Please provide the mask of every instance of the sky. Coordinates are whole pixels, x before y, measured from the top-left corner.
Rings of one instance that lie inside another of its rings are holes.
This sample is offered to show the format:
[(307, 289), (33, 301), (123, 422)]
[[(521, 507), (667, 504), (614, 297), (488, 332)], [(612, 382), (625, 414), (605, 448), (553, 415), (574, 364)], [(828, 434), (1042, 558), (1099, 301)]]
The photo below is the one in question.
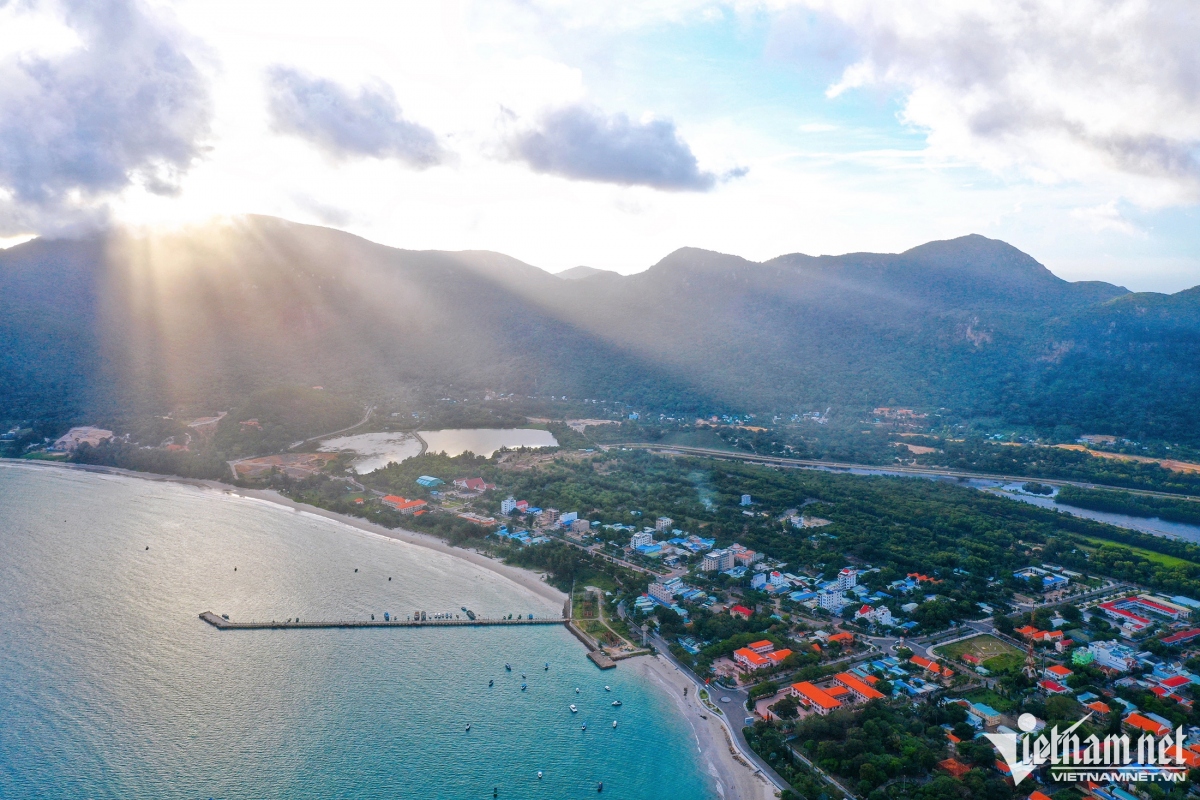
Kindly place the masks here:
[(975, 233), (1008, 241), (1068, 280), (1103, 279), (1140, 291), (1177, 291), (1200, 283), (1200, 21), (1200, 6), (1190, 0), (1055, 1), (643, 0), (637, 3), (495, 0), (487, 2), (136, 0), (0, 0), (0, 245), (120, 224), (142, 229), (183, 226), (250, 212), (334, 227), (403, 249), (497, 250), (553, 272), (582, 264), (627, 273), (643, 270), (681, 246), (702, 247), (761, 261), (784, 253), (898, 252), (925, 242)]

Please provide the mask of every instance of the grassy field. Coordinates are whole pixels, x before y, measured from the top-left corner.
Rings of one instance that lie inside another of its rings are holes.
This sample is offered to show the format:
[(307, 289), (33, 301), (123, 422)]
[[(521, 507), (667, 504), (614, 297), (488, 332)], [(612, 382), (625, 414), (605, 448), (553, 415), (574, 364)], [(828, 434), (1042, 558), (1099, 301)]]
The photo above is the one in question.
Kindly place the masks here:
[(939, 647), (937, 651), (939, 655), (951, 659), (960, 659), (962, 655), (969, 654), (979, 658), (982, 663), (999, 656), (1014, 655), (1023, 660), (1024, 655), (1020, 650), (992, 636), (984, 634), (972, 638)]
[(1007, 713), (1015, 709), (1015, 705), (1013, 701), (1007, 698), (1003, 697), (988, 689), (978, 689), (969, 692), (964, 695), (965, 699), (974, 702), (985, 704), (1002, 713)]
[(1167, 567), (1186, 566), (1195, 566), (1194, 562), (1130, 545), (1118, 542), (1112, 542), (1092, 537), (1079, 537), (1098, 547), (1105, 544), (1121, 547), (1127, 549), (1138, 555), (1143, 557), (1150, 561)]

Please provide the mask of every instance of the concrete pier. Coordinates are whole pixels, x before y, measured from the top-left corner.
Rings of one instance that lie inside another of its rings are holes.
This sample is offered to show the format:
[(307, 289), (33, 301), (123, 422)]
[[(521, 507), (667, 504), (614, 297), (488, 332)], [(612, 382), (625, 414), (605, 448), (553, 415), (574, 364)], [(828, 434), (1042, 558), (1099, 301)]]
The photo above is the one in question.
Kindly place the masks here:
[(294, 621), (248, 622), (233, 622), (209, 610), (198, 615), (200, 619), (220, 630), (264, 630), (320, 628), (379, 628), (400, 627), (404, 628), (431, 627), (467, 627), (529, 625), (563, 625), (567, 620), (550, 618), (490, 619), (478, 618), (474, 620), (466, 619), (431, 619), (418, 621), (393, 619), (388, 620)]

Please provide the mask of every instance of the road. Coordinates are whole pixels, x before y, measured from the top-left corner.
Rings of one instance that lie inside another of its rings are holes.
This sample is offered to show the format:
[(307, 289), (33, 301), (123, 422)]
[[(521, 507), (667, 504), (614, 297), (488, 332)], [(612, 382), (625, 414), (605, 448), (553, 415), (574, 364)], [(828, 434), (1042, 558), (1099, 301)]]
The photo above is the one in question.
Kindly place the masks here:
[(1006, 483), (1034, 481), (1053, 486), (1072, 486), (1080, 488), (1124, 492), (1137, 495), (1200, 502), (1200, 497), (1067, 480), (996, 474), (937, 468), (879, 465), (817, 460), (794, 459), (719, 449), (647, 443), (606, 444), (607, 448), (621, 447), (643, 449), (660, 452), (672, 452), (716, 458), (722, 458), (766, 465), (813, 469), (863, 470), (921, 477), (946, 477), (1002, 481)]
[(366, 424), (376, 407), (374, 406), (367, 406), (363, 419), (353, 425), (334, 431), (325, 433), (292, 443), (287, 449), (291, 450), (304, 444), (336, 435), (347, 432)]

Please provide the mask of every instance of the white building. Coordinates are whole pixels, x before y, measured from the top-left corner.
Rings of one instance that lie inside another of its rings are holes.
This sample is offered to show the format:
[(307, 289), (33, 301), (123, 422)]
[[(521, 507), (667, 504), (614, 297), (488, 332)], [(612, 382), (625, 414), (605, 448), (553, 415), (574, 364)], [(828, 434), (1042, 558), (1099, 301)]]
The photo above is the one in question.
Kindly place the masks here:
[(1136, 667), (1138, 663), (1131, 648), (1114, 642), (1094, 642), (1088, 646), (1088, 652), (1092, 654), (1096, 665), (1120, 672), (1127, 672)]
[(857, 570), (849, 567), (841, 569), (837, 579), (837, 586), (839, 591), (844, 592), (857, 586)]
[(516, 499), (511, 495), (501, 502), (501, 513), (506, 516), (516, 509)]
[(673, 524), (673, 520), (668, 517), (659, 517), (656, 521), (655, 529), (659, 532), (669, 531)]
[(670, 587), (659, 582), (655, 582), (650, 584), (648, 591), (649, 596), (669, 605), (674, 602), (675, 596)]
[(767, 581), (767, 577), (765, 573), (756, 573), (751, 580), (751, 588), (757, 590), (763, 589), (766, 585)]
[(706, 572), (719, 571), (723, 571), (733, 568), (735, 561), (734, 553), (723, 549), (714, 549), (704, 555), (701, 565), (701, 570)]
[(838, 592), (833, 591), (827, 591), (819, 594), (817, 601), (819, 607), (836, 614), (840, 612), (849, 602)]
[(653, 533), (648, 531), (643, 531), (632, 534), (630, 545), (632, 547), (637, 547), (645, 545), (654, 544)]

